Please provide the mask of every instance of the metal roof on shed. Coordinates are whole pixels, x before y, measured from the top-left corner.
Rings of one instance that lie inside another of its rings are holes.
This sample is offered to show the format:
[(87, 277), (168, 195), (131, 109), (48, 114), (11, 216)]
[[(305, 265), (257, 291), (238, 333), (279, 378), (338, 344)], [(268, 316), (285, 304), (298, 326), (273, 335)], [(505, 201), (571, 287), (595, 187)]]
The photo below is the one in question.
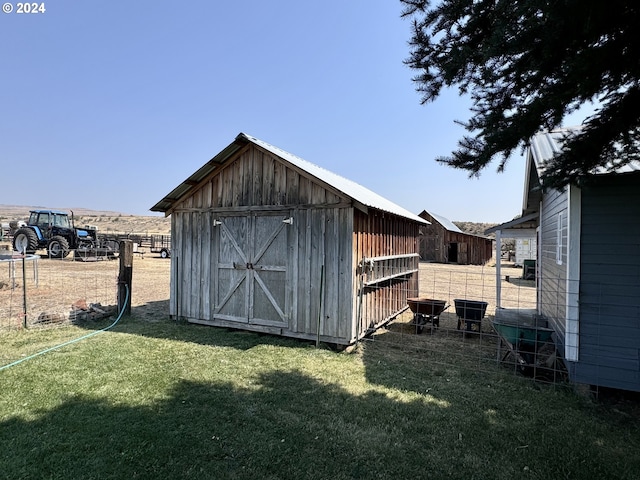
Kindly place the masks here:
[(424, 212), (431, 216), (435, 220), (439, 223), (447, 230), (452, 232), (461, 233), (465, 233), (450, 220), (438, 214), (434, 213), (430, 211), (424, 210)]
[(224, 149), (150, 209), (157, 212), (168, 212), (184, 197), (205, 178), (231, 158), (235, 153), (249, 143), (259, 146), (321, 181), (340, 191), (362, 205), (397, 215), (424, 224), (429, 224), (425, 220), (359, 184), (323, 168), (277, 147), (244, 133), (240, 133), (231, 144)]

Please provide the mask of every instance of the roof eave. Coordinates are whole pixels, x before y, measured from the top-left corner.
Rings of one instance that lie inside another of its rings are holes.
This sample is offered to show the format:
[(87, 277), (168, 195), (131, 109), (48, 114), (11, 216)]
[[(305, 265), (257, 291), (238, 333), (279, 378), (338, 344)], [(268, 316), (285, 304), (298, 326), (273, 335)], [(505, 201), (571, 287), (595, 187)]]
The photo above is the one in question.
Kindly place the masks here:
[(242, 133), (235, 138), (233, 142), (216, 155), (180, 184), (161, 200), (149, 209), (152, 211), (165, 213), (165, 216), (169, 216), (174, 207), (180, 200), (186, 196), (205, 178), (218, 168), (228, 161), (234, 154), (245, 146), (249, 142)]
[[(281, 149), (241, 132), (236, 137), (234, 141), (152, 207), (150, 211), (163, 212), (167, 216), (171, 214), (174, 209), (184, 197), (188, 196), (198, 185), (216, 169), (225, 163), (241, 149), (250, 143), (256, 146), (267, 150), (285, 162), (293, 167), (302, 162), (311, 166), (313, 171), (306, 170), (306, 174), (312, 176), (318, 182), (326, 184), (348, 196), (354, 202), (354, 207), (366, 213), (369, 208), (389, 213), (422, 224), (429, 224), (425, 220), (398, 206), (363, 187), (357, 185), (358, 189), (366, 190), (373, 197), (381, 199), (378, 205), (356, 198), (360, 195), (353, 195), (336, 185), (332, 185), (312, 172), (323, 169)], [(356, 185), (355, 183), (340, 177), (351, 184)], [(387, 210), (388, 205), (394, 207)], [(333, 176), (336, 174), (326, 171)]]
[(485, 235), (488, 235), (497, 231), (500, 230), (500, 231), (510, 229), (518, 228), (527, 229), (536, 228), (538, 221), (538, 214), (537, 212), (531, 213), (510, 221), (495, 226), (485, 230)]

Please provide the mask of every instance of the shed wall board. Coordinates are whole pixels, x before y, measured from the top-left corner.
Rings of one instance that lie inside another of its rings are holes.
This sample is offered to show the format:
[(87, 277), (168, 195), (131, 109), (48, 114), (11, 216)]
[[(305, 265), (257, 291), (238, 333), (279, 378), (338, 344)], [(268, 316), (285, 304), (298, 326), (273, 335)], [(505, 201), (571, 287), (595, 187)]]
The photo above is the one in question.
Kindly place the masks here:
[[(353, 283), (355, 301), (354, 314), (358, 321), (357, 331), (363, 333), (374, 328), (397, 315), (407, 308), (407, 297), (418, 296), (418, 240), (419, 228), (418, 224), (404, 222), (399, 217), (378, 212), (363, 213), (355, 210), (354, 225), (354, 255), (355, 271), (359, 272)], [(414, 255), (410, 257), (394, 259), (386, 263), (392, 274), (407, 272), (407, 274), (395, 277), (388, 281), (365, 286), (361, 289), (360, 282), (364, 283), (370, 280), (370, 272), (362, 268), (361, 260), (380, 258), (390, 255)]]
[[(351, 333), (348, 323), (351, 318), (352, 302), (350, 285), (351, 269), (351, 253), (349, 247), (351, 239), (350, 209), (340, 208), (336, 209), (300, 209), (290, 213), (294, 223), (287, 227), (287, 240), (282, 245), (289, 266), (287, 281), (287, 314), (291, 321), (281, 327), (293, 334), (300, 333), (317, 334), (317, 322), (320, 314), (321, 335), (334, 338), (346, 338)], [(178, 278), (182, 278), (178, 305), (172, 301), (171, 315), (179, 314), (187, 318), (214, 322), (221, 320), (248, 323), (253, 316), (247, 317), (246, 321), (225, 311), (247, 313), (251, 305), (244, 305), (245, 290), (231, 298), (226, 310), (220, 312), (217, 316), (212, 314), (224, 299), (227, 293), (221, 283), (240, 283), (244, 270), (226, 269), (232, 276), (218, 276), (211, 274), (217, 270), (220, 258), (216, 251), (222, 243), (219, 234), (220, 230), (214, 227), (210, 242), (203, 245), (197, 234), (189, 240), (183, 239), (182, 231), (187, 235), (202, 223), (209, 224), (213, 221), (225, 222), (235, 216), (223, 216), (190, 212), (184, 213), (176, 212), (174, 219), (176, 226), (175, 252), (172, 256), (176, 262)], [(235, 217), (241, 220), (266, 216), (266, 212), (257, 212), (248, 216), (244, 211)], [(289, 211), (279, 214), (285, 219)], [(279, 322), (276, 317), (271, 326)], [(250, 284), (242, 288), (251, 288)], [(263, 278), (267, 273), (261, 272)]]
[(425, 225), (421, 227), (420, 244), (420, 253), (422, 261), (431, 261), (441, 263), (447, 263), (447, 246), (446, 229), (431, 216), (424, 212), (420, 215), (427, 221), (431, 222), (431, 225)]
[[(417, 240), (419, 222), (370, 208), (367, 213), (353, 207), (354, 202), (329, 185), (321, 184), (262, 148), (249, 145), (237, 151), (234, 157), (204, 178), (191, 193), (172, 208), (172, 254), (170, 314), (185, 318), (194, 323), (241, 328), (296, 337), (340, 343), (351, 343), (406, 308), (406, 297), (418, 295)], [(362, 295), (364, 308), (357, 309), (360, 291), (358, 264), (363, 257), (404, 254), (415, 253), (415, 271), (372, 288)], [(264, 257), (260, 257), (265, 238), (269, 237), (274, 232), (273, 242)], [(254, 257), (263, 259), (259, 265), (251, 261)]]
[(318, 319), (320, 319), (320, 335), (351, 339), (350, 326), (353, 299), (351, 294), (352, 258), (350, 247), (352, 219), (351, 209), (339, 208), (317, 210), (309, 209), (299, 212), (299, 223), (294, 216), (294, 225), (298, 224), (297, 248), (293, 248), (294, 255), (298, 255), (298, 261), (293, 264), (293, 275), (297, 280), (296, 309), (293, 313), (292, 330), (297, 333), (307, 332), (316, 335), (317, 331)]

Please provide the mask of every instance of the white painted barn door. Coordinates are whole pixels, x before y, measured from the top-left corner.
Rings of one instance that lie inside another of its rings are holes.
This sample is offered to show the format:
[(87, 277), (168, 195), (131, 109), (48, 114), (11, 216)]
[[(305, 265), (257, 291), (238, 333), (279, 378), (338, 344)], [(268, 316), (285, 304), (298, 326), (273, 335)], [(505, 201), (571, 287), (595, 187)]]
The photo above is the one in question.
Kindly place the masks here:
[(290, 224), (285, 222), (289, 215), (280, 212), (276, 214), (263, 213), (238, 216), (219, 217), (215, 222), (215, 235), (218, 248), (217, 256), (214, 260), (213, 297), (215, 301), (213, 317), (236, 322), (273, 326), (288, 326), (286, 285), (288, 265), (287, 258), (287, 231)]

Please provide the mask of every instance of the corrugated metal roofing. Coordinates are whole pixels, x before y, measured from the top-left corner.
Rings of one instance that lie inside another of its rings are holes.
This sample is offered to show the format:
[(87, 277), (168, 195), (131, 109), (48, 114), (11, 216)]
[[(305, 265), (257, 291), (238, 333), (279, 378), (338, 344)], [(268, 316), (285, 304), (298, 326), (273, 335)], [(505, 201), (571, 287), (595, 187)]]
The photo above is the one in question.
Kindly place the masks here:
[[(567, 136), (575, 135), (581, 131), (582, 127), (577, 126), (558, 129), (546, 132), (541, 132), (531, 137), (529, 149), (537, 169), (540, 176), (544, 170), (544, 163), (554, 157), (553, 156), (562, 151), (564, 140)], [(640, 162), (632, 162), (628, 164), (614, 169), (613, 172), (604, 168), (599, 168), (593, 173), (597, 174), (614, 173), (628, 173), (636, 171), (640, 171)]]
[(277, 147), (244, 133), (240, 133), (232, 143), (151, 208), (151, 211), (167, 212), (195, 186), (213, 171), (228, 160), (233, 154), (250, 142), (270, 152), (345, 194), (362, 205), (404, 217), (420, 223), (430, 223), (370, 190), (365, 187)]
[(444, 227), (448, 231), (459, 233), (465, 233), (456, 226), (453, 222), (446, 218), (438, 214), (426, 210), (424, 211), (428, 214)]

